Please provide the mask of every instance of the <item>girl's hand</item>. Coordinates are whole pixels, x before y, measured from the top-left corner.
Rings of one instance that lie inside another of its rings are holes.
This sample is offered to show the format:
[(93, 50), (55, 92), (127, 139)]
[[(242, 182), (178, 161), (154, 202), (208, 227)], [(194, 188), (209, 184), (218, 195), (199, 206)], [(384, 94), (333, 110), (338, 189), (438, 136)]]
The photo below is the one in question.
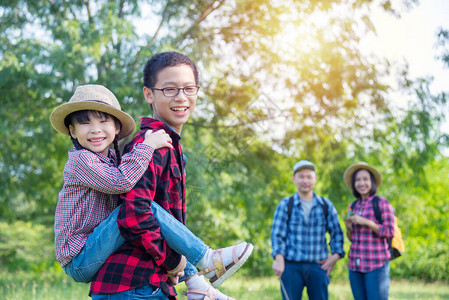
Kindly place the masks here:
[(163, 147), (167, 147), (171, 149), (173, 148), (172, 144), (172, 140), (168, 134), (163, 130), (159, 130), (155, 132), (151, 131), (153, 130), (148, 130), (145, 134), (145, 138), (143, 142), (143, 143), (148, 145), (152, 147), (154, 149), (158, 149)]
[(364, 226), (366, 226), (376, 233), (376, 234), (379, 233), (380, 227), (379, 229), (379, 225), (372, 221), (366, 218), (362, 217), (358, 215), (351, 216), (353, 217), (348, 218), (352, 224), (356, 224)]
[(354, 224), (367, 226), (370, 220), (361, 216), (357, 215), (352, 215), (354, 216), (349, 217), (351, 223)]
[(348, 230), (352, 231), (352, 223), (350, 217), (346, 218), (344, 221), (345, 225)]

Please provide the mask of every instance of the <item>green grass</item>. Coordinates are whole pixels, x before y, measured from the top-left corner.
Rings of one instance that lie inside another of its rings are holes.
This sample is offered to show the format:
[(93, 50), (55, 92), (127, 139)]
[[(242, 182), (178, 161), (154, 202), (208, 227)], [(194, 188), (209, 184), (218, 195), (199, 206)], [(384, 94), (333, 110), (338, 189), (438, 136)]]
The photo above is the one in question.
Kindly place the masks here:
[[(42, 274), (36, 275), (20, 272), (11, 273), (5, 272), (0, 272), (0, 298), (7, 300), (33, 300), (74, 299), (78, 300), (89, 299), (88, 295), (89, 285), (74, 282), (63, 274)], [(225, 283), (220, 289), (223, 293), (240, 300), (280, 300), (279, 281), (274, 277), (250, 278), (234, 276)], [(390, 294), (390, 299), (449, 299), (449, 285), (441, 283), (434, 283), (428, 284), (420, 282), (397, 281), (393, 281), (391, 285)], [(345, 281), (331, 282), (329, 287), (330, 295), (330, 299), (352, 299), (349, 283)], [(180, 293), (185, 289), (185, 285), (181, 283), (178, 287), (179, 299), (183, 300), (187, 298)], [(303, 299), (307, 299), (305, 291)]]

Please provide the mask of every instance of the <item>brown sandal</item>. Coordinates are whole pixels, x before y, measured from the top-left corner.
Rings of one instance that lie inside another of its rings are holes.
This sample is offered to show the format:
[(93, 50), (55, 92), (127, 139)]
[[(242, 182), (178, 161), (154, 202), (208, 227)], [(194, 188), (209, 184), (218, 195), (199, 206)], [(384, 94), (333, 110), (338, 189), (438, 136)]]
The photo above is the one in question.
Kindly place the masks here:
[(251, 254), (254, 248), (252, 244), (248, 243), (245, 248), (240, 257), (237, 257), (236, 250), (238, 245), (233, 247), (233, 261), (226, 268), (223, 263), (222, 253), (222, 249), (214, 250), (213, 249), (212, 256), (214, 266), (206, 268), (200, 271), (197, 275), (203, 275), (212, 271), (216, 271), (216, 275), (209, 280), (213, 287), (217, 288), (222, 284), (244, 264)]

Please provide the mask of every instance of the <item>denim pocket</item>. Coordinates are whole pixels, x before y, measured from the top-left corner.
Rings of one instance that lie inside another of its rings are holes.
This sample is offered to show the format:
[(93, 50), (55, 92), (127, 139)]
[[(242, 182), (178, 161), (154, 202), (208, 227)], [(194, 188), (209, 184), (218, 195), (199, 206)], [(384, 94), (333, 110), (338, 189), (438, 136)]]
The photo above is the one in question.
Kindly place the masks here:
[(74, 279), (76, 280), (74, 281), (82, 282), (86, 283), (91, 282), (95, 275), (105, 262), (97, 261), (85, 267), (76, 268), (75, 271), (79, 280)]
[(147, 285), (133, 290), (132, 300), (133, 299), (158, 299), (163, 300), (169, 298), (162, 291), (160, 288), (155, 287), (151, 285)]

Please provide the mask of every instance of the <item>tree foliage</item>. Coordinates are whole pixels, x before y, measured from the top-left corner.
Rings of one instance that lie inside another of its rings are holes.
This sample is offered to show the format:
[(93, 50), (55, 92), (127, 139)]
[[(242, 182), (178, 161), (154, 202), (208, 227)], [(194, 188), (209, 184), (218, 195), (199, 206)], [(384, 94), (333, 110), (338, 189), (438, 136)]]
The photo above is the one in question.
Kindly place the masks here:
[(445, 94), (431, 95), (428, 86), (430, 79), (411, 80), (405, 71), (401, 79), (403, 90), (408, 93), (410, 106), (401, 112), (391, 109), (389, 94), (392, 88), (385, 80), (390, 64), (376, 57), (368, 56), (360, 51), (359, 42), (364, 35), (375, 30), (370, 20), (370, 9), (376, 5), (383, 7), (387, 13), (399, 14), (402, 6), (412, 7), (418, 1), (324, 0), (293, 1), (243, 0), (91, 1), (3, 1), (0, 5), (0, 87), (2, 108), (0, 112), (0, 188), (4, 191), (0, 196), (0, 221), (20, 220), (38, 222), (51, 226), (58, 193), (62, 183), (62, 169), (71, 145), (67, 137), (55, 133), (48, 120), (51, 109), (68, 100), (77, 85), (88, 83), (104, 84), (116, 94), (124, 110), (137, 118), (151, 113), (142, 96), (142, 68), (147, 59), (160, 51), (176, 50), (188, 55), (199, 65), (202, 87), (195, 114), (184, 129), (183, 143), (188, 159), (188, 226), (212, 246), (225, 246), (236, 240), (250, 240), (256, 245), (252, 269), (256, 271), (269, 271), (271, 216), (279, 200), (294, 191), (291, 181), (291, 165), (302, 157), (317, 162), (320, 179), (316, 190), (333, 200), (340, 211), (352, 200), (342, 181), (343, 170), (354, 161), (364, 160), (379, 166), (391, 183), (384, 191), (400, 209), (400, 214), (415, 216), (417, 212), (409, 209), (413, 199), (405, 196), (428, 190), (428, 165), (442, 164), (440, 151), (447, 146), (448, 138), (437, 129), (443, 118), (438, 109), (446, 100)]

